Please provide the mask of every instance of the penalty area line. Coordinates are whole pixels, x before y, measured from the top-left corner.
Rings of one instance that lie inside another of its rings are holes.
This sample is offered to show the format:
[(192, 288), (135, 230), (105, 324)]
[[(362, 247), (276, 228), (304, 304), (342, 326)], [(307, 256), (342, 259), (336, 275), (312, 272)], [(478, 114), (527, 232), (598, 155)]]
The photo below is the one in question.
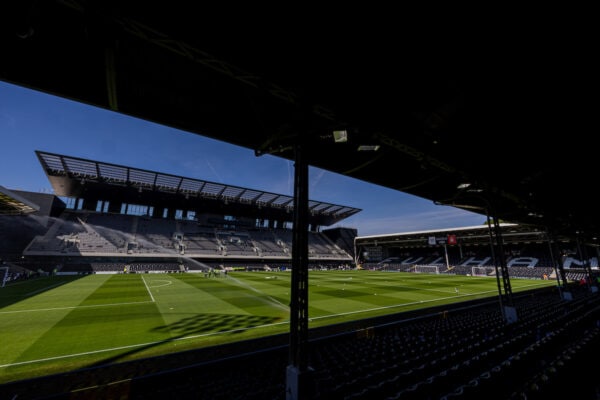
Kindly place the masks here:
[(144, 278), (143, 275), (141, 277), (144, 284), (150, 297), (152, 302), (155, 302), (155, 300), (151, 292), (149, 287)]

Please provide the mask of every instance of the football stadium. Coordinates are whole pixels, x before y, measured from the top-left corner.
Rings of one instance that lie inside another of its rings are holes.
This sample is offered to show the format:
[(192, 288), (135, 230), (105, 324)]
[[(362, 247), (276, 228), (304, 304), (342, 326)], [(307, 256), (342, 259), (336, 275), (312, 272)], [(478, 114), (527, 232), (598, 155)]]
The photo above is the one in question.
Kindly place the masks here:
[[(290, 319), (293, 231), (290, 227), (292, 197), (52, 153), (35, 152), (56, 194), (3, 190), (2, 242), (2, 340), (11, 344), (2, 355), (0, 375), (5, 394), (27, 398), (77, 396), (113, 397), (119, 392), (135, 398), (176, 393), (173, 384), (186, 395), (229, 398), (236, 390), (253, 390), (253, 398), (278, 398), (284, 394), (285, 350)], [(452, 389), (454, 378), (422, 374), (444, 373), (475, 356), (466, 350), (474, 346), (506, 346), (502, 341), (516, 340), (506, 331), (487, 344), (485, 329), (470, 339), (455, 357), (439, 354), (448, 335), (457, 336), (454, 318), (474, 318), (462, 328), (471, 331), (481, 324), (500, 326), (507, 320), (527, 318), (522, 304), (546, 302), (548, 317), (559, 318), (586, 298), (598, 268), (598, 256), (583, 260), (576, 243), (565, 240), (549, 241), (547, 233), (531, 226), (502, 223), (497, 231), (484, 224), (472, 227), (360, 237), (354, 229), (325, 227), (362, 210), (310, 200), (308, 247), (310, 362), (315, 371), (315, 398), (344, 398), (365, 391), (369, 396), (390, 395), (400, 390), (397, 371), (407, 374), (401, 391), (432, 392), (432, 379), (440, 397)], [(540, 341), (558, 334), (545, 326), (518, 333), (524, 345), (542, 347)], [(354, 368), (331, 371), (337, 352), (347, 353), (354, 344), (366, 347), (349, 361)], [(513, 356), (499, 351), (494, 358), (500, 366)], [(400, 352), (386, 362), (387, 345)], [(399, 369), (378, 364), (401, 361), (406, 364)], [(235, 379), (241, 389), (225, 389), (226, 382)], [(328, 355), (332, 344), (343, 346)], [(436, 368), (426, 368), (425, 360)]]
[[(386, 22), (369, 32), (342, 28), (323, 14), (308, 23), (266, 13), (222, 18), (199, 5), (104, 1), (56, 0), (44, 2), (11, 2), (3, 6), (2, 42), (4, 52), (0, 80), (253, 150), (256, 156), (272, 155), (294, 162), (293, 196), (237, 185), (37, 148), (34, 153), (53, 193), (28, 191), (0, 183), (0, 399), (166, 399), (338, 400), (600, 398), (595, 368), (600, 342), (599, 257), (600, 211), (594, 194), (597, 148), (590, 133), (598, 124), (583, 92), (594, 85), (586, 53), (537, 39), (533, 48), (523, 36), (486, 41), (480, 52), (462, 51), (444, 35), (428, 45), (407, 41)], [(308, 196), (310, 166), (481, 215), (479, 225), (413, 231), (368, 235), (342, 224), (365, 210)], [(554, 62), (569, 50), (569, 63)]]

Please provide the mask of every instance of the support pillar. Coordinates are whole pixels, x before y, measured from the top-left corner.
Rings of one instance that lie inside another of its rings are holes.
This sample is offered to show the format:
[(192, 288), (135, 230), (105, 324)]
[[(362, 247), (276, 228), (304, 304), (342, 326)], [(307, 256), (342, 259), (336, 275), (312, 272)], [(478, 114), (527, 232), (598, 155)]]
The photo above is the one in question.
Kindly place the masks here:
[[(492, 259), (495, 269), (498, 288), (500, 305), (502, 314), (507, 324), (516, 322), (518, 318), (516, 310), (513, 303), (512, 295), (512, 291), (508, 269), (502, 243), (501, 229), (497, 217), (490, 217), (488, 209), (486, 210), (487, 222), (490, 239), (490, 244)], [(493, 229), (492, 227), (493, 220)]]
[(286, 400), (297, 400), (310, 399), (313, 395), (313, 383), (308, 362), (308, 228), (308, 164), (304, 155), (304, 150), (302, 144), (296, 144), (295, 149), (294, 209), (293, 222), (292, 264), (291, 290), (289, 363), (286, 372)]

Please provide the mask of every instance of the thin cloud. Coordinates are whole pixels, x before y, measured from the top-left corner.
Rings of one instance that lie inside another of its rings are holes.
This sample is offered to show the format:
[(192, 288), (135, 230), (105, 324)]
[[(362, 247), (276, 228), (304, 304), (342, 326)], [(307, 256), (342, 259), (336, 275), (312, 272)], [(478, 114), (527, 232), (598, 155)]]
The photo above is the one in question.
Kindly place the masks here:
[(217, 169), (214, 169), (212, 165), (207, 158), (206, 163), (208, 167), (211, 171), (217, 178), (217, 182), (224, 184), (224, 182), (223, 180), (216, 170)]
[(480, 215), (449, 207), (447, 208), (442, 208), (438, 211), (429, 211), (398, 215), (399, 216), (386, 216), (364, 219), (359, 216), (342, 221), (341, 226), (360, 226), (359, 236), (400, 233), (434, 229), (442, 229), (473, 225), (479, 225), (485, 223), (485, 216)]
[(325, 174), (325, 171), (323, 170), (318, 170), (316, 175), (312, 176), (312, 179), (310, 180), (311, 188), (312, 189), (316, 188), (321, 180)]

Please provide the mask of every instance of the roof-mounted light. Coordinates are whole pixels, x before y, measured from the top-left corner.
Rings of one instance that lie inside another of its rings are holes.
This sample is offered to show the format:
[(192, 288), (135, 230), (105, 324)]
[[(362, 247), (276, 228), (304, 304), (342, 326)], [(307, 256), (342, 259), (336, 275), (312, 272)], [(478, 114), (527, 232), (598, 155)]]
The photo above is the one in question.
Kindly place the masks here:
[(380, 146), (381, 145), (361, 145), (358, 147), (358, 151), (375, 151), (379, 150)]
[(347, 130), (335, 130), (337, 131), (333, 131), (333, 136), (335, 144), (336, 143), (346, 143), (348, 140), (348, 135)]

